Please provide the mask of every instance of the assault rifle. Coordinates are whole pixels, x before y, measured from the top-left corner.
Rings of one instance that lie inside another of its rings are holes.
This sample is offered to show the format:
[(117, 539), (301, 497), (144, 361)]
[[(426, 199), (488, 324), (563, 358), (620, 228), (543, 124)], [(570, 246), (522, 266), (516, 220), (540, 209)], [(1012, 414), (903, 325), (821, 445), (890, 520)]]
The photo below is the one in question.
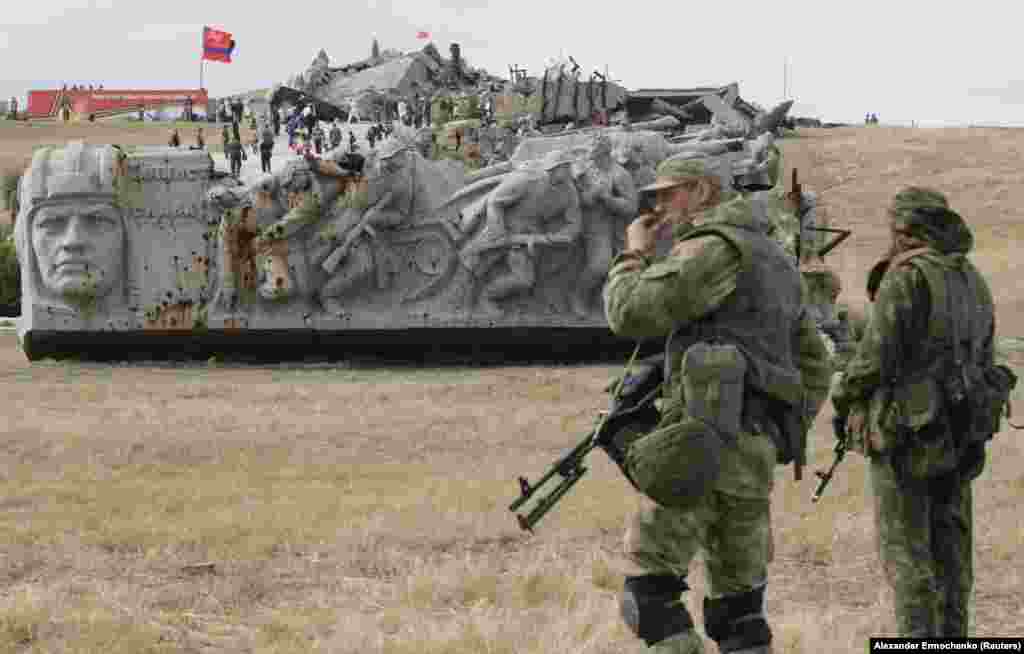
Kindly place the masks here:
[(820, 480), (812, 498), (812, 502), (815, 503), (820, 499), (823, 493), (830, 482), (836, 470), (843, 459), (848, 449), (848, 435), (846, 429), (846, 415), (836, 415), (832, 418), (833, 428), (837, 440), (834, 450), (834, 456), (832, 464), (826, 472), (816, 471), (816, 475)]
[(786, 193), (787, 198), (795, 210), (798, 220), (798, 227), (795, 236), (795, 248), (798, 264), (802, 261), (802, 233), (805, 228), (810, 231), (836, 234), (839, 235), (812, 254), (821, 259), (832, 250), (852, 235), (852, 230), (848, 230), (814, 226), (803, 227), (803, 219), (812, 207), (807, 205), (803, 202), (802, 185), (798, 179), (798, 172), (795, 167), (792, 171), (792, 190)]
[(648, 431), (656, 425), (660, 417), (653, 401), (660, 395), (663, 378), (663, 354), (658, 354), (641, 360), (634, 372), (633, 365), (639, 352), (639, 345), (626, 365), (624, 373), (615, 386), (609, 410), (600, 412), (598, 424), (591, 433), (551, 466), (536, 483), (531, 484), (526, 477), (519, 476), (520, 497), (508, 507), (510, 511), (515, 512), (534, 497), (549, 480), (560, 478), (559, 483), (545, 495), (538, 498), (535, 505), (525, 516), (517, 513), (516, 518), (521, 528), (532, 533), (534, 527), (586, 473), (588, 468), (583, 465), (586, 457), (594, 448), (601, 448), (620, 468), (632, 483), (625, 465), (625, 454), (614, 437), (627, 427), (632, 426)]

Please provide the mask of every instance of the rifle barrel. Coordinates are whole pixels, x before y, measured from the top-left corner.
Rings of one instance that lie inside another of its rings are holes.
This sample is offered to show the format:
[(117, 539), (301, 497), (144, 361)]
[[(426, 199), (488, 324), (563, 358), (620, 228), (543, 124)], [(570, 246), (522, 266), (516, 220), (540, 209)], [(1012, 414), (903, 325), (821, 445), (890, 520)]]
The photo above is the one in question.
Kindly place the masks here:
[(516, 515), (520, 526), (525, 530), (533, 532), (533, 527), (583, 476), (588, 469), (582, 466), (578, 466), (556, 487), (547, 495), (541, 498), (527, 516)]
[(577, 445), (567, 454), (551, 466), (548, 470), (537, 482), (530, 484), (526, 477), (519, 477), (521, 496), (509, 506), (509, 510), (515, 511), (528, 501), (555, 475), (560, 475), (565, 478), (571, 477), (580, 467), (582, 461), (597, 444), (593, 433)]

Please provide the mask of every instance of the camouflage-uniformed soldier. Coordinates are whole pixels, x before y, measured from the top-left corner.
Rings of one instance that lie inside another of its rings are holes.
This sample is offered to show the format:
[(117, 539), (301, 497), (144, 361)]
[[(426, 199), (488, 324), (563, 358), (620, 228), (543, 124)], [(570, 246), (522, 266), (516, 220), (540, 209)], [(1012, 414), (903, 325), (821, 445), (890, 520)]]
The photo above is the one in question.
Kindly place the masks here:
[(890, 208), (892, 251), (873, 269), (868, 290), (875, 304), (864, 335), (832, 397), (838, 415), (845, 416), (852, 449), (869, 458), (877, 534), (877, 547), (887, 581), (893, 589), (897, 627), (901, 637), (966, 637), (968, 632), (968, 605), (973, 582), (973, 526), (971, 482), (984, 466), (984, 445), (972, 444), (958, 457), (954, 443), (964, 443), (970, 429), (944, 410), (943, 389), (956, 333), (982, 366), (993, 365), (994, 311), (989, 285), (966, 257), (973, 245), (972, 233), (959, 215), (949, 209), (945, 196), (933, 190), (911, 186), (896, 195)]
[[(636, 338), (660, 338), (672, 333), (669, 386), (663, 393), (662, 421), (652, 435), (684, 419), (685, 381), (680, 374), (686, 348), (704, 342), (736, 345), (748, 363), (738, 439), (721, 449), (719, 477), (691, 507), (682, 509), (657, 503), (648, 497), (629, 525), (624, 543), (629, 564), (622, 601), (623, 617), (632, 630), (657, 654), (690, 654), (703, 652), (703, 643), (682, 600), (689, 565), (699, 549), (703, 549), (710, 589), (704, 601), (704, 631), (718, 644), (719, 652), (770, 653), (771, 630), (762, 611), (768, 564), (772, 557), (770, 501), (776, 463), (787, 461), (780, 409), (783, 405), (800, 428), (806, 429), (827, 397), (832, 370), (825, 347), (804, 307), (799, 272), (777, 243), (768, 237), (764, 194), (738, 194), (721, 188), (721, 181), (699, 160), (669, 160), (658, 166), (656, 183), (641, 190), (658, 193), (655, 213), (638, 217), (626, 231), (626, 251), (615, 258), (604, 292), (607, 319), (615, 333)], [(656, 264), (651, 262), (655, 231), (674, 223), (677, 240), (669, 255)]]

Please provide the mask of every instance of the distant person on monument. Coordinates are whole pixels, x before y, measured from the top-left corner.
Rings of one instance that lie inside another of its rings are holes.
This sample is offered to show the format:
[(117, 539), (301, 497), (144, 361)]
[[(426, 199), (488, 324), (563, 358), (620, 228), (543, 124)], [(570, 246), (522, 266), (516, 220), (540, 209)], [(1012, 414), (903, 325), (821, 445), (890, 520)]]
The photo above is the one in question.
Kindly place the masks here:
[(324, 146), (324, 134), (318, 122), (314, 126), (311, 134), (316, 154), (320, 156), (323, 152)]
[(176, 148), (180, 146), (180, 137), (177, 129), (172, 129), (168, 144), (169, 148), (170, 147)]
[(259, 156), (260, 138), (260, 133), (254, 126), (251, 130), (249, 138), (249, 146), (255, 156)]
[(303, 109), (302, 116), (302, 121), (307, 130), (307, 133), (311, 134), (316, 121), (313, 108), (311, 104), (309, 104)]
[(296, 116), (292, 115), (288, 120), (286, 126), (286, 130), (289, 139), (288, 142), (289, 148), (294, 147), (296, 133), (298, 125), (298, 121)]
[(265, 126), (262, 133), (260, 146), (261, 166), (261, 171), (265, 173), (271, 173), (271, 160), (275, 138), (274, 132), (269, 126)]
[(354, 153), (357, 149), (357, 145), (356, 138), (353, 132), (350, 130), (348, 134), (349, 142), (349, 151)]
[(377, 126), (375, 125), (368, 130), (367, 137), (369, 144), (370, 149), (372, 150), (374, 149), (377, 135)]
[(329, 135), (330, 145), (331, 149), (337, 148), (341, 145), (342, 139), (342, 131), (340, 127), (340, 119), (336, 118), (333, 123)]
[(280, 115), (276, 107), (271, 107), (270, 112), (271, 123), (275, 136), (280, 135), (280, 126), (281, 124)]
[(237, 179), (240, 175), (242, 166), (242, 161), (247, 158), (241, 141), (234, 137), (228, 144), (225, 152), (229, 159), (231, 170), (231, 175)]

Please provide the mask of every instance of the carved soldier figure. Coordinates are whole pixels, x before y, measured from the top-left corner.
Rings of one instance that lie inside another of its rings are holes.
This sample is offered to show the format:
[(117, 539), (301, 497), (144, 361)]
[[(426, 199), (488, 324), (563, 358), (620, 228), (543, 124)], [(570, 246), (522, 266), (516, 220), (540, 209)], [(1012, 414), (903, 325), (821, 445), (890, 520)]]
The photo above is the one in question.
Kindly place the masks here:
[(329, 312), (336, 313), (340, 308), (338, 297), (373, 271), (373, 258), (369, 242), (359, 237), (365, 233), (373, 237), (379, 229), (394, 229), (405, 224), (414, 217), (415, 205), (408, 166), (411, 153), (403, 145), (382, 150), (377, 156), (370, 186), (370, 205), (358, 218), (349, 213), (346, 218), (355, 220), (344, 226), (344, 237), (341, 245), (332, 252), (322, 263), (322, 268), (331, 276), (321, 291), (321, 302)]
[[(226, 311), (236, 311), (240, 289), (254, 289), (256, 274), (252, 249), (252, 242), (258, 231), (254, 213), (248, 210), (252, 207), (251, 197), (246, 186), (217, 186), (209, 190), (207, 198), (212, 209), (219, 210), (223, 217), (219, 225), (218, 241), (220, 245), (220, 277), (217, 292), (213, 304)], [(227, 210), (238, 210), (238, 220), (227, 220)]]
[[(571, 159), (560, 151), (550, 154), (542, 169), (528, 168), (511, 173), (491, 192), (486, 202), (485, 223), (479, 234), (470, 240), (460, 254), (463, 263), (479, 281), (497, 265), (504, 262), (509, 270), (491, 281), (483, 290), (481, 296), (483, 308), (493, 314), (505, 313), (498, 302), (531, 291), (536, 284), (538, 245), (570, 245), (580, 236), (582, 222), (579, 195), (571, 177)], [(556, 233), (548, 233), (548, 223), (559, 219), (563, 220), (563, 226)]]
[(626, 221), (634, 217), (637, 211), (637, 192), (629, 172), (613, 160), (611, 140), (605, 135), (599, 134), (593, 143), (588, 166), (581, 176), (581, 199), (583, 211), (583, 244), (586, 256), (571, 302), (573, 312), (580, 316), (586, 316), (591, 310), (593, 297), (603, 286), (613, 255), (615, 237), (620, 221), (624, 226)]

